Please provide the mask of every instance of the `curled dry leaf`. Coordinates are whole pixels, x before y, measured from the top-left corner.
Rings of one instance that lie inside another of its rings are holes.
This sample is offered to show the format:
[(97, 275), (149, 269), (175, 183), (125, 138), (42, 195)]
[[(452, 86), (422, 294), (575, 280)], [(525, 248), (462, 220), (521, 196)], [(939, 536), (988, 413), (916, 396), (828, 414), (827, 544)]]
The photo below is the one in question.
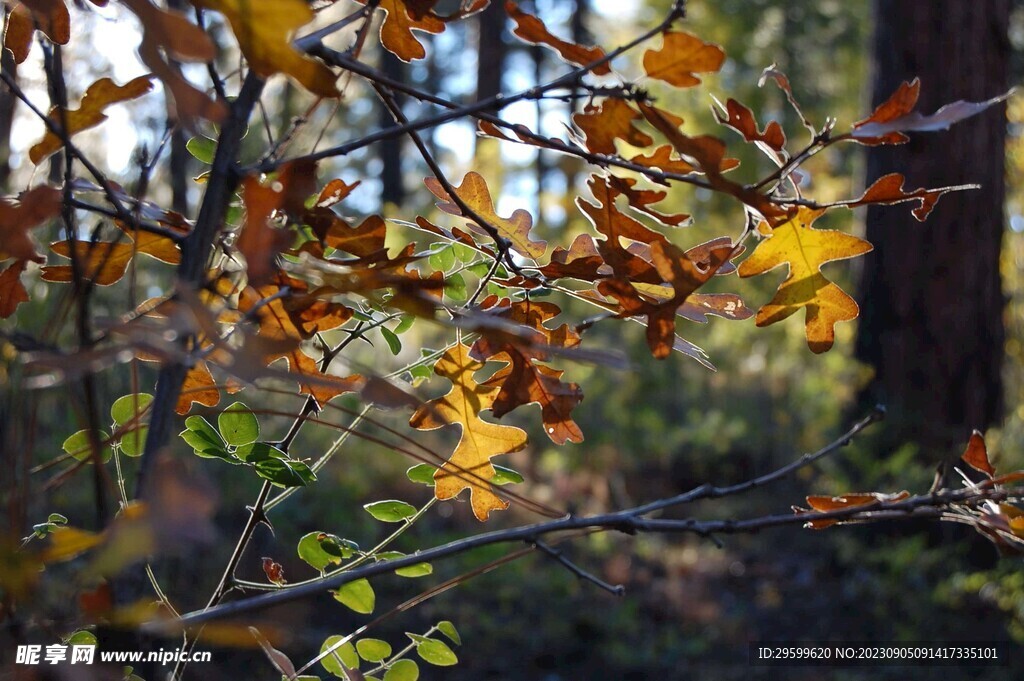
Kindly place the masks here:
[(989, 459), (985, 442), (983, 436), (978, 430), (974, 430), (971, 435), (968, 444), (962, 457), (963, 461), (976, 470), (980, 471), (990, 478), (995, 477), (995, 469), (991, 464)]
[(786, 142), (785, 132), (777, 121), (770, 121), (765, 127), (763, 131), (758, 128), (757, 122), (751, 110), (737, 100), (729, 98), (724, 106), (716, 100), (718, 107), (712, 110), (719, 123), (735, 130), (744, 137), (745, 141), (762, 143), (774, 152), (783, 153)]
[[(55, 108), (50, 111), (49, 118), (59, 126), (64, 123), (63, 133), (69, 137), (77, 133), (97, 126), (107, 119), (104, 110), (110, 105), (138, 98), (150, 92), (153, 86), (151, 74), (133, 79), (121, 87), (108, 78), (101, 78), (88, 87), (77, 109), (69, 109), (62, 114)], [(36, 166), (43, 160), (60, 149), (63, 143), (59, 137), (48, 130), (42, 140), (31, 147), (29, 157)]]
[(831, 261), (851, 258), (873, 250), (871, 244), (859, 238), (835, 230), (816, 230), (811, 224), (826, 211), (800, 207), (790, 220), (769, 229), (767, 238), (760, 242), (751, 256), (739, 266), (740, 277), (749, 277), (761, 274), (787, 263), (790, 271), (771, 301), (759, 309), (756, 318), (757, 326), (765, 326), (784, 320), (803, 308), (806, 312), (805, 332), (809, 348), (817, 354), (830, 350), (834, 342), (834, 327), (836, 323), (855, 319), (859, 313), (857, 303), (839, 287), (827, 279), (820, 271), (822, 265)]
[(469, 489), (472, 508), (476, 519), (485, 522), (491, 511), (507, 509), (508, 503), (496, 495), (488, 481), (494, 476), (495, 470), (491, 462), (492, 457), (521, 450), (527, 443), (526, 434), (519, 428), (487, 422), (480, 418), (481, 413), (492, 408), (500, 390), (499, 386), (477, 383), (473, 375), (485, 365), (471, 357), (468, 346), (459, 344), (446, 352), (434, 366), (434, 372), (450, 381), (452, 386), (448, 393), (421, 406), (410, 419), (410, 426), (420, 430), (431, 430), (448, 425), (458, 425), (461, 431), (460, 440), (448, 462), (434, 473), (435, 495), (439, 500), (454, 499), (462, 490)]
[[(404, 62), (422, 59), (426, 56), (426, 51), (413, 32), (413, 30), (437, 35), (445, 30), (445, 21), (433, 12), (433, 6), (437, 0), (381, 0), (376, 6), (386, 14), (380, 30), (381, 45)], [(357, 0), (362, 4), (366, 4), (366, 0)]]
[(671, 31), (665, 33), (663, 47), (649, 50), (643, 55), (643, 66), (649, 77), (664, 81), (677, 87), (690, 87), (698, 85), (702, 82), (695, 74), (700, 73), (717, 72), (724, 63), (725, 54), (721, 47), (715, 44), (706, 42), (687, 32)]
[[(811, 509), (793, 507), (794, 513), (803, 514), (815, 512), (827, 512), (882, 503), (888, 503), (900, 501), (910, 497), (908, 490), (893, 494), (877, 493), (850, 493), (839, 496), (808, 496), (806, 500)], [(837, 519), (818, 519), (809, 521), (805, 526), (814, 529), (824, 529), (844, 521)]]
[(21, 303), (29, 301), (29, 294), (19, 278), (26, 268), (27, 260), (17, 260), (5, 268), (0, 274), (0, 318), (9, 318)]
[[(516, 23), (513, 34), (530, 44), (547, 46), (554, 50), (566, 61), (577, 66), (586, 66), (603, 58), (606, 53), (599, 47), (588, 47), (560, 39), (550, 33), (544, 23), (537, 17), (522, 11), (515, 2), (505, 2), (505, 10)], [(611, 73), (610, 65), (606, 62), (590, 70), (596, 75), (607, 75)]]
[(866, 190), (862, 196), (851, 201), (840, 202), (832, 205), (842, 205), (852, 208), (865, 205), (878, 204), (887, 205), (911, 201), (918, 201), (919, 205), (911, 212), (918, 221), (925, 221), (943, 194), (955, 191), (960, 191), (978, 188), (978, 185), (965, 185), (945, 187), (934, 189), (921, 188), (907, 191), (903, 189), (905, 179), (903, 175), (898, 173), (892, 173), (881, 177), (877, 180)]
[(255, 2), (248, 0), (191, 0), (196, 7), (220, 12), (228, 20), (237, 39), (241, 50), (253, 71), (264, 78), (280, 73), (287, 74), (313, 94), (323, 97), (337, 97), (338, 93), (335, 84), (336, 76), (326, 65), (305, 55), (292, 45), (291, 39), (296, 30), (312, 21), (315, 16), (305, 0), (279, 0)]
[(929, 116), (915, 111), (920, 91), (920, 80), (915, 78), (912, 82), (903, 82), (888, 99), (877, 107), (870, 116), (854, 124), (850, 137), (863, 145), (902, 144), (910, 139), (904, 132), (927, 132), (947, 129), (953, 124), (978, 114), (1009, 97), (1013, 90), (980, 103), (961, 100), (945, 105)]
[[(109, 242), (74, 241), (74, 251), (79, 263), (80, 273), (84, 279), (101, 286), (113, 285), (123, 277), (133, 256), (137, 253), (145, 254), (166, 263), (177, 264), (181, 256), (179, 248), (175, 242), (166, 237), (142, 231), (132, 232), (119, 223), (115, 223), (127, 237), (127, 241)], [(47, 281), (58, 282), (71, 282), (75, 278), (72, 265), (56, 265), (43, 267), (42, 278)], [(58, 241), (51, 244), (51, 250), (56, 254), (65, 258), (71, 258), (71, 247), (68, 241)]]
[(29, 234), (29, 230), (36, 228), (60, 214), (63, 196), (58, 188), (43, 185), (26, 191), (15, 197), (0, 197), (0, 260), (11, 258), (43, 262), (44, 258), (36, 251), (36, 244)]

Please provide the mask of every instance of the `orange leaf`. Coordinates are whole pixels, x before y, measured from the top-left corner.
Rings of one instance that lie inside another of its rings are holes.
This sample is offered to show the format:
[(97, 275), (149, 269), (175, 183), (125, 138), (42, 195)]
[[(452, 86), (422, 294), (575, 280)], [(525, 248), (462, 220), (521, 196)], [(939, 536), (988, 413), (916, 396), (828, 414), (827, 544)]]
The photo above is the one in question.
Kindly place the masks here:
[(431, 430), (448, 425), (458, 425), (461, 431), (460, 440), (448, 462), (434, 474), (436, 499), (443, 500), (454, 498), (463, 490), (469, 489), (474, 516), (484, 522), (491, 512), (508, 508), (508, 503), (496, 495), (488, 482), (496, 472), (490, 460), (494, 456), (520, 451), (527, 443), (526, 434), (519, 428), (491, 423), (480, 419), (480, 413), (492, 408), (499, 391), (498, 386), (478, 384), (472, 376), (485, 365), (471, 358), (468, 347), (460, 344), (446, 352), (434, 366), (434, 372), (452, 382), (452, 389), (444, 396), (435, 399), (420, 407), (410, 419), (410, 426), (420, 430)]
[[(101, 286), (113, 285), (123, 277), (131, 260), (135, 253), (142, 253), (170, 264), (177, 264), (180, 259), (180, 252), (177, 245), (166, 237), (142, 231), (132, 233), (122, 227), (119, 223), (114, 223), (129, 236), (128, 242), (96, 242), (74, 241), (75, 256), (78, 260), (83, 278)], [(57, 282), (72, 282), (74, 277), (73, 268), (69, 265), (43, 267), (42, 275), (43, 280)], [(58, 255), (69, 258), (72, 250), (67, 241), (59, 241), (51, 244), (51, 250)]]
[(860, 311), (855, 301), (820, 272), (821, 265), (831, 261), (851, 258), (873, 250), (871, 244), (859, 238), (838, 231), (813, 229), (812, 223), (826, 211), (800, 207), (792, 218), (770, 230), (767, 238), (759, 243), (752, 255), (739, 266), (740, 277), (749, 277), (761, 274), (788, 263), (789, 273), (772, 300), (757, 311), (756, 326), (766, 326), (785, 319), (801, 309), (806, 309), (806, 335), (809, 347), (815, 354), (830, 350), (834, 342), (834, 324), (855, 319)]
[(737, 131), (749, 142), (762, 142), (775, 152), (782, 152), (786, 143), (786, 137), (779, 123), (775, 121), (768, 122), (763, 131), (759, 130), (756, 120), (750, 109), (736, 100), (730, 98), (724, 107), (713, 109), (714, 113), (718, 122)]
[[(537, 259), (543, 256), (546, 250), (546, 241), (532, 240), (529, 233), (533, 225), (532, 217), (526, 210), (516, 209), (509, 218), (503, 218), (497, 214), (486, 182), (480, 174), (472, 171), (465, 175), (462, 185), (453, 188), (460, 200), (468, 206), (500, 234), (509, 241), (513, 250), (526, 257)], [(456, 205), (437, 179), (429, 177), (424, 180), (429, 190), (442, 201), (437, 205), (442, 211), (454, 215), (463, 215), (461, 208)]]
[(704, 72), (717, 72), (724, 62), (725, 54), (721, 47), (712, 43), (707, 43), (693, 35), (685, 32), (665, 32), (663, 46), (659, 49), (646, 51), (643, 58), (643, 66), (649, 77), (661, 80), (677, 87), (689, 87), (697, 85), (702, 81), (693, 74)]
[[(878, 503), (888, 503), (900, 501), (909, 498), (910, 494), (906, 491), (892, 494), (874, 493), (849, 493), (839, 496), (822, 496), (814, 495), (806, 497), (808, 505), (816, 512), (828, 512), (862, 506), (866, 506)], [(824, 529), (843, 521), (837, 519), (810, 520), (807, 525), (813, 529)], [(798, 513), (809, 513), (807, 509), (793, 508)]]
[[(56, 108), (50, 110), (49, 118), (59, 125), (65, 124), (64, 133), (70, 137), (77, 133), (97, 126), (107, 119), (104, 109), (113, 104), (138, 98), (152, 90), (152, 74), (136, 78), (121, 87), (108, 78), (101, 78), (88, 87), (81, 101), (78, 109), (69, 109), (62, 116)], [(30, 148), (29, 157), (36, 166), (43, 160), (60, 149), (62, 145), (62, 140), (48, 130), (43, 139)]]
[(974, 430), (971, 435), (968, 444), (962, 457), (963, 461), (976, 470), (980, 471), (990, 478), (995, 477), (995, 470), (991, 464), (988, 455), (986, 446), (982, 435), (978, 430)]
[(39, 226), (48, 220), (59, 215), (62, 205), (62, 194), (59, 189), (43, 185), (24, 192), (17, 197), (0, 197), (0, 260), (11, 258), (43, 262), (44, 258), (37, 253), (35, 243), (28, 234), (28, 230)]
[[(435, 34), (443, 33), (445, 26), (444, 21), (432, 11), (433, 2), (421, 2), (402, 0), (381, 0), (377, 7), (385, 13), (385, 18), (381, 26), (380, 33), (381, 42), (384, 48), (405, 62), (424, 58), (426, 54), (424, 47), (413, 34), (413, 30)], [(366, 0), (357, 0), (364, 4)]]
[(266, 78), (278, 73), (287, 74), (312, 93), (322, 97), (337, 97), (338, 93), (335, 84), (336, 76), (326, 65), (305, 55), (292, 45), (291, 39), (296, 30), (312, 21), (315, 15), (305, 0), (279, 0), (254, 2), (250, 0), (192, 0), (193, 5), (222, 13), (230, 24), (244, 56), (255, 73)]
[(268, 557), (262, 557), (262, 567), (266, 576), (271, 583), (282, 585), (286, 583), (283, 566), (272, 559)]
[[(505, 4), (506, 11), (517, 25), (513, 32), (518, 37), (529, 43), (537, 45), (546, 45), (558, 53), (565, 61), (578, 66), (585, 66), (598, 60), (605, 56), (605, 52), (599, 47), (587, 47), (560, 39), (550, 33), (543, 22), (538, 18), (520, 10), (516, 3), (510, 1)], [(606, 62), (590, 71), (596, 75), (607, 75), (611, 73), (610, 65)]]
[(615, 139), (620, 139), (629, 144), (638, 147), (646, 147), (652, 143), (652, 138), (634, 126), (634, 122), (642, 119), (639, 113), (623, 100), (615, 98), (605, 99), (600, 108), (588, 104), (582, 113), (573, 114), (573, 122), (586, 134), (586, 147), (594, 153), (612, 155), (616, 153)]
[(28, 293), (21, 281), (20, 277), (28, 262), (24, 260), (17, 260), (0, 273), (0, 318), (8, 318), (13, 314), (20, 303), (29, 301)]
[(205, 361), (199, 360), (190, 368), (185, 377), (176, 407), (176, 412), (182, 415), (187, 414), (191, 409), (194, 403), (209, 407), (215, 407), (220, 402), (220, 393), (211, 373), (208, 365)]

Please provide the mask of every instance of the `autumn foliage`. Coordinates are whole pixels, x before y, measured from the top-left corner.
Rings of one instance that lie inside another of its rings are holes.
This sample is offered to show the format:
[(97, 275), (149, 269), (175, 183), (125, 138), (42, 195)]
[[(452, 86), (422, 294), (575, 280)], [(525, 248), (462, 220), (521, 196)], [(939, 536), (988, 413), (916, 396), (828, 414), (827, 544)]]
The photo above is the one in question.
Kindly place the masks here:
[[(573, 411), (585, 408), (585, 387), (564, 376), (578, 362), (609, 366), (621, 361), (614, 349), (587, 344), (587, 331), (598, 325), (641, 323), (651, 356), (661, 361), (676, 351), (711, 369), (713, 362), (698, 345), (709, 316), (767, 327), (802, 312), (807, 348), (820, 354), (834, 347), (836, 324), (857, 318), (859, 305), (827, 275), (827, 263), (864, 256), (873, 246), (861, 237), (826, 227), (835, 212), (872, 204), (911, 203), (913, 218), (924, 221), (943, 194), (971, 186), (907, 189), (899, 173), (882, 177), (857, 198), (825, 202), (806, 194), (799, 172), (804, 160), (837, 144), (903, 145), (911, 134), (943, 129), (1000, 101), (954, 102), (931, 114), (916, 110), (920, 82), (905, 83), (874, 111), (856, 123), (807, 121), (786, 75), (769, 66), (760, 85), (781, 88), (807, 132), (804, 140), (787, 139), (782, 126), (735, 100), (713, 101), (722, 136), (692, 132), (683, 113), (665, 107), (658, 95), (673, 88), (699, 88), (726, 63), (723, 49), (686, 31), (681, 2), (660, 25), (619, 49), (571, 43), (513, 1), (504, 4), (515, 39), (553, 51), (566, 63), (564, 77), (491, 103), (453, 103), (384, 77), (373, 64), (374, 42), (405, 63), (424, 58), (434, 35), (484, 9), (489, 0), (464, 0), (453, 13), (441, 14), (432, 0), (367, 0), (308, 3), (303, 0), (192, 0), (188, 15), (141, 0), (124, 1), (145, 31), (139, 56), (151, 72), (121, 85), (105, 77), (83, 88), (68, 82), (69, 102), (40, 114), (40, 138), (28, 154), (32, 164), (61, 163), (63, 184), (43, 183), (0, 201), (0, 316), (12, 319), (30, 296), (24, 282), (37, 277), (56, 289), (69, 286), (78, 302), (146, 267), (175, 278), (160, 295), (127, 307), (103, 336), (79, 336), (68, 354), (87, 353), (89, 359), (59, 371), (48, 350), (24, 353), (25, 378), (40, 386), (116, 368), (125, 356), (160, 367), (157, 383), (121, 405), (112, 431), (91, 423), (65, 449), (76, 471), (103, 465), (109, 455), (138, 457), (139, 489), (123, 490), (122, 511), (103, 532), (85, 535), (56, 521), (34, 561), (47, 565), (89, 552), (107, 558), (92, 565), (107, 578), (152, 552), (128, 547), (130, 532), (166, 533), (171, 523), (157, 507), (163, 490), (154, 474), (179, 434), (194, 455), (254, 471), (264, 485), (251, 525), (264, 521), (267, 497), (313, 485), (324, 460), (301, 458), (288, 450), (291, 439), (269, 441), (243, 399), (255, 404), (262, 388), (281, 385), (304, 398), (295, 426), (330, 415), (339, 395), (354, 394), (367, 410), (392, 410), (409, 422), (396, 437), (413, 443), (421, 430), (448, 429), (459, 434), (453, 450), (425, 455), (410, 444), (417, 482), (432, 485), (437, 502), (467, 496), (474, 517), (483, 522), (523, 498), (509, 490), (519, 474), (495, 466), (495, 459), (528, 446), (526, 431), (501, 420), (512, 411), (527, 411), (555, 446), (585, 441)], [(395, 218), (359, 214), (345, 202), (361, 179), (324, 176), (319, 162), (347, 149), (270, 148), (257, 161), (242, 159), (239, 148), (265, 80), (285, 77), (328, 109), (354, 77), (369, 82), (396, 120), (378, 138), (408, 136), (434, 174), (422, 180), (438, 211)], [(475, 119), (479, 136), (576, 157), (590, 165), (585, 188), (574, 202), (593, 229), (555, 244), (538, 237), (534, 217), (522, 207), (504, 215), (487, 167), (448, 177), (419, 134), (452, 118)], [(196, 132), (189, 148), (207, 169), (199, 179), (204, 198), (196, 215), (181, 215), (113, 182), (75, 144), (76, 134), (104, 123), (107, 109), (152, 94), (161, 81), (173, 124)], [(1019, 472), (997, 477), (976, 434), (963, 459), (985, 478), (969, 491), (998, 500), (966, 512), (976, 527), (1007, 551), (1024, 532), (1024, 516), (1006, 500)], [(37, 31), (50, 51), (75, 36), (64, 0), (11, 2), (3, 44), (24, 62)], [(909, 505), (954, 504), (967, 498), (959, 492), (946, 499), (872, 493), (809, 498), (796, 515), (815, 529)], [(347, 363), (346, 347), (356, 339), (373, 339), (396, 351), (411, 324), (434, 324), (447, 336), (447, 346), (396, 372)], [(688, 235), (691, 216), (660, 205), (679, 186), (699, 187), (740, 206), (745, 219), (732, 232), (699, 242)], [(552, 138), (502, 116), (502, 108), (570, 88), (586, 93), (563, 138)], [(359, 553), (327, 531), (299, 545), (299, 554), (327, 580), (369, 560), (410, 569), (418, 564), (411, 556)], [(217, 12), (229, 26), (245, 63), (239, 78), (218, 76), (212, 65), (217, 48), (197, 17)], [(752, 181), (735, 180), (737, 148), (750, 144), (772, 162), (772, 171)], [(360, 613), (374, 609), (368, 583), (338, 581), (336, 598)], [(784, 276), (771, 300), (748, 307), (742, 279)], [(448, 646), (427, 634), (413, 640), (425, 661), (449, 665)], [(618, 530), (657, 531), (642, 506), (607, 523)], [(439, 106), (441, 113), (409, 122), (400, 105), (404, 96)], [(266, 556), (261, 562), (271, 588), (288, 589), (281, 564)], [(310, 26), (320, 8), (352, 5), (334, 24)], [(210, 64), (211, 83), (184, 77), (181, 63)], [(410, 522), (417, 509), (376, 507), (386, 522)], [(343, 675), (359, 658), (336, 659), (348, 639), (323, 654)], [(336, 31), (357, 26), (340, 52), (326, 44)], [(291, 678), (297, 669), (268, 651), (274, 666)], [(715, 278), (733, 281), (730, 293), (704, 288)], [(588, 316), (568, 314), (570, 299), (592, 307)], [(56, 223), (62, 236), (45, 246), (39, 243)], [(223, 582), (209, 604), (216, 607), (226, 595)], [(358, 651), (369, 661), (376, 653), (366, 644)], [(408, 667), (395, 658), (382, 671)]]

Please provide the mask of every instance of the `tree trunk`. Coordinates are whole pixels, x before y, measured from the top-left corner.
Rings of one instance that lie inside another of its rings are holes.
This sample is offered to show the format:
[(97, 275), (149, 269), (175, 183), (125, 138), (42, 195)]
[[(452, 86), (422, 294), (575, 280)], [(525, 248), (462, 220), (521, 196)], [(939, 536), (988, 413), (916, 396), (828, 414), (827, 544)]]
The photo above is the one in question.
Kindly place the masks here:
[[(856, 347), (857, 357), (875, 368), (876, 374), (864, 397), (887, 405), (891, 414), (889, 435), (898, 441), (911, 440), (934, 452), (934, 462), (960, 452), (972, 428), (983, 429), (1000, 421), (1003, 407), (1001, 368), (1004, 340), (1003, 311), (1005, 302), (1000, 281), (1000, 247), (1003, 234), (1005, 106), (996, 106), (981, 115), (958, 124), (945, 132), (912, 135), (910, 144), (870, 149), (867, 164), (868, 183), (895, 170), (907, 176), (906, 189), (977, 183), (982, 188), (944, 196), (926, 223), (916, 224), (905, 206), (868, 208), (867, 237), (876, 247), (866, 258), (859, 289), (863, 303)], [(958, 98), (977, 102), (1005, 92), (1008, 84), (1010, 0), (933, 0), (926, 2), (875, 0), (874, 79), (873, 104), (883, 102), (905, 79), (921, 78), (921, 94), (918, 110), (927, 114)]]
[[(382, 183), (381, 200), (382, 207), (391, 204), (398, 206), (403, 206), (405, 197), (405, 189), (403, 180), (402, 157), (402, 151), (405, 135), (383, 140), (378, 146), (382, 164), (381, 179)], [(405, 68), (403, 62), (389, 52), (382, 50), (381, 65), (383, 73), (390, 78), (399, 81), (405, 81)], [(396, 125), (394, 118), (384, 105), (380, 102), (380, 122), (382, 129)]]

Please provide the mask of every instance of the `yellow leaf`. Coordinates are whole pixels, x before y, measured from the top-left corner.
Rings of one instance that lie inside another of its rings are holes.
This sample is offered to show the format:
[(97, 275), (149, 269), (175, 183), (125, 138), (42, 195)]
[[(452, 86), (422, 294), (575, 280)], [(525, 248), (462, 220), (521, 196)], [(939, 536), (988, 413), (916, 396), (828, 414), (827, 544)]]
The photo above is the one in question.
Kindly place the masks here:
[(496, 472), (489, 459), (495, 456), (521, 450), (527, 443), (526, 433), (519, 428), (491, 423), (480, 419), (480, 412), (491, 409), (501, 386), (478, 384), (473, 377), (485, 364), (470, 357), (468, 346), (460, 344), (447, 352), (434, 366), (434, 372), (452, 382), (451, 392), (420, 407), (410, 420), (410, 425), (421, 430), (431, 430), (451, 424), (459, 426), (462, 432), (460, 440), (448, 462), (434, 474), (435, 496), (441, 500), (455, 498), (463, 489), (470, 489), (471, 504), (477, 520), (485, 521), (491, 511), (505, 509), (509, 504), (492, 492), (488, 481)]
[(859, 314), (857, 303), (841, 289), (820, 273), (822, 264), (832, 261), (851, 258), (872, 250), (872, 245), (864, 240), (835, 230), (817, 230), (810, 225), (826, 211), (801, 207), (793, 217), (769, 230), (769, 236), (759, 244), (752, 255), (739, 266), (740, 277), (751, 277), (768, 271), (783, 264), (789, 264), (789, 274), (780, 286), (772, 300), (758, 311), (755, 322), (759, 326), (766, 326), (787, 318), (802, 308), (806, 310), (806, 336), (810, 349), (817, 354), (832, 348), (834, 340), (834, 326), (837, 322), (854, 320)]
[(46, 563), (59, 562), (69, 560), (95, 547), (103, 541), (104, 535), (91, 532), (71, 527), (60, 527), (51, 532), (49, 545), (37, 556), (41, 562)]
[[(526, 257), (537, 259), (544, 255), (547, 245), (545, 241), (533, 241), (529, 234), (533, 224), (531, 215), (524, 209), (516, 209), (509, 218), (502, 218), (497, 214), (485, 180), (480, 174), (471, 171), (467, 173), (461, 186), (454, 187), (457, 197), (509, 241), (513, 250)], [(447, 192), (435, 178), (425, 178), (425, 185), (443, 202), (437, 205), (441, 210), (453, 215), (463, 215), (461, 208), (455, 204)]]
[[(133, 256), (137, 253), (143, 253), (169, 264), (177, 264), (180, 260), (180, 252), (177, 245), (167, 237), (142, 231), (132, 232), (121, 227), (120, 223), (115, 224), (129, 235), (128, 242), (100, 242), (76, 241), (74, 247), (83, 278), (102, 286), (112, 285), (123, 277)], [(62, 282), (71, 282), (75, 276), (71, 265), (45, 266), (41, 275), (45, 281)], [(67, 241), (59, 241), (51, 244), (51, 251), (66, 258), (70, 258), (71, 248)]]
[[(113, 104), (137, 98), (149, 92), (153, 85), (151, 75), (137, 77), (121, 87), (108, 78), (101, 78), (88, 87), (78, 109), (68, 109), (63, 115), (55, 108), (50, 111), (49, 118), (59, 125), (63, 124), (65, 132), (69, 137), (77, 133), (97, 126), (107, 119), (104, 109)], [(32, 147), (29, 152), (30, 159), (37, 165), (43, 160), (60, 149), (62, 145), (62, 140), (48, 130), (43, 139)]]
[(228, 20), (251, 69), (257, 74), (265, 78), (277, 73), (283, 73), (289, 75), (311, 92), (322, 97), (334, 97), (338, 95), (335, 84), (336, 76), (327, 66), (306, 56), (293, 47), (290, 40), (296, 30), (312, 21), (315, 16), (305, 0), (191, 0), (198, 7), (219, 12)]
[(687, 32), (665, 32), (663, 47), (657, 50), (648, 50), (643, 56), (643, 65), (648, 76), (667, 82), (678, 87), (691, 87), (701, 83), (700, 79), (695, 76), (694, 72), (717, 72), (724, 62), (725, 54), (721, 47), (712, 43), (707, 43)]

